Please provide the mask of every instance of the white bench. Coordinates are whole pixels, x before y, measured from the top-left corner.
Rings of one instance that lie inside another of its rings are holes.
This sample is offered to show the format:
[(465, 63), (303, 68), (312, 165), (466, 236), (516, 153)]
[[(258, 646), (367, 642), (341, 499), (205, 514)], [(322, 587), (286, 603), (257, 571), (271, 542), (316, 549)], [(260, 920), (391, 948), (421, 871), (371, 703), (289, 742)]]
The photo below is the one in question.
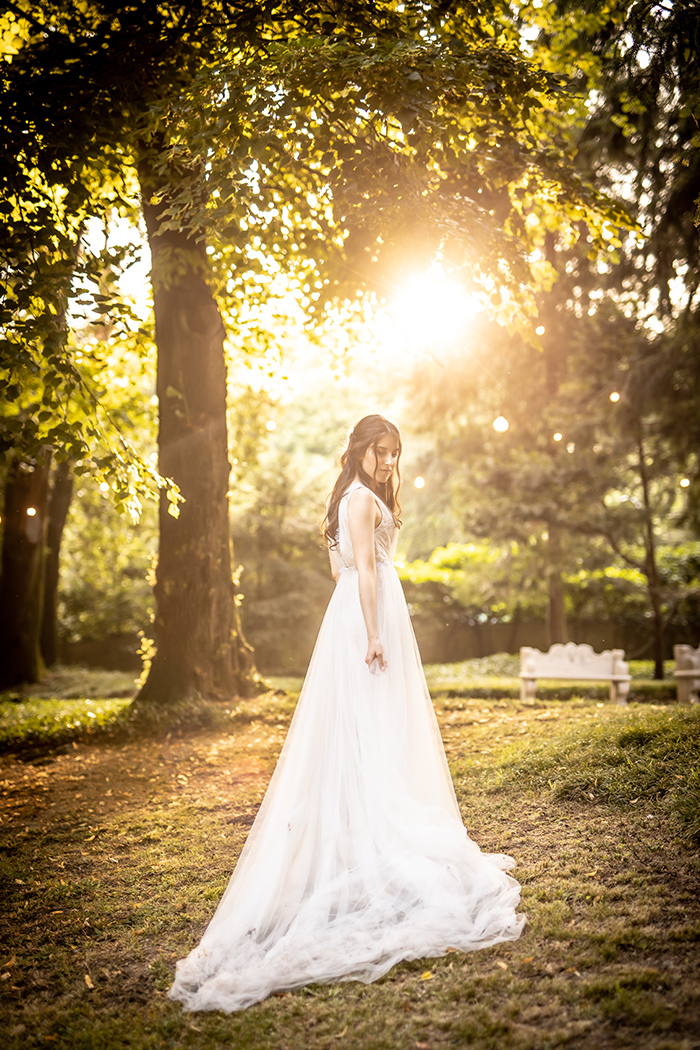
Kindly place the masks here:
[(677, 699), (679, 703), (688, 703), (695, 704), (700, 703), (699, 691), (700, 687), (700, 646), (695, 649), (688, 645), (674, 645), (674, 657), (675, 663), (674, 676), (677, 682)]
[(532, 647), (520, 647), (521, 665), (520, 676), (521, 682), (521, 700), (532, 699), (536, 696), (537, 682), (539, 678), (610, 681), (610, 698), (613, 702), (625, 704), (631, 680), (628, 665), (624, 659), (624, 650), (616, 649), (596, 653), (589, 644), (554, 643), (546, 653)]

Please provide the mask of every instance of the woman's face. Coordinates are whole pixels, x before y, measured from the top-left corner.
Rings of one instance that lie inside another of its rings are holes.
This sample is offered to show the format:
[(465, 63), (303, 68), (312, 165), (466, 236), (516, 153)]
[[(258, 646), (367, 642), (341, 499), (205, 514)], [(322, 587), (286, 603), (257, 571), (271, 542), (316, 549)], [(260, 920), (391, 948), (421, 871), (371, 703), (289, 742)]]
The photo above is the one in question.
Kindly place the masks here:
[(400, 446), (398, 440), (391, 433), (387, 432), (379, 438), (375, 444), (369, 446), (361, 460), (361, 467), (365, 473), (378, 482), (384, 484), (391, 478), (398, 461), (400, 453)]

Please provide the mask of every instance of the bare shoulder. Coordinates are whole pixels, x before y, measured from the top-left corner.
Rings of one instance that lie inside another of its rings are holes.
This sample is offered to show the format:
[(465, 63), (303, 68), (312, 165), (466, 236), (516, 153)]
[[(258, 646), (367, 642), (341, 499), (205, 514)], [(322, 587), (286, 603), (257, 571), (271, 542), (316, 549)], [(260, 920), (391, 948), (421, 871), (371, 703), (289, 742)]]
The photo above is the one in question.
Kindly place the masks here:
[(349, 506), (354, 506), (360, 508), (370, 506), (376, 502), (374, 494), (364, 484), (354, 489), (351, 493), (349, 499)]
[(354, 490), (350, 496), (348, 504), (348, 511), (353, 517), (364, 518), (373, 518), (376, 523), (377, 518), (381, 519), (381, 512), (374, 493), (367, 487), (363, 485)]

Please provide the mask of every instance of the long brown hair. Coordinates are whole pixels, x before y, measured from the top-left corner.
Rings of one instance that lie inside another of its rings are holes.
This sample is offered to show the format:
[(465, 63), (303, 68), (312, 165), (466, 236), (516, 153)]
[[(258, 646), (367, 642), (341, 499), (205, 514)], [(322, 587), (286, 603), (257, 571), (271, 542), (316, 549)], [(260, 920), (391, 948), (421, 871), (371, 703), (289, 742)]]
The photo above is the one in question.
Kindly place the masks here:
[[(402, 448), (401, 437), (397, 426), (378, 414), (363, 417), (354, 427), (350, 433), (347, 446), (340, 458), (341, 471), (336, 481), (328, 502), (326, 515), (320, 528), (330, 548), (337, 547), (338, 517), (340, 501), (350, 484), (356, 477), (379, 497), (393, 514), (397, 525), (401, 524), (400, 518), (401, 508), (397, 498), (400, 484), (399, 460)], [(375, 450), (380, 439), (388, 433), (398, 441), (399, 451), (395, 470), (397, 481), (394, 489), (394, 474), (384, 483), (369, 475), (362, 469), (361, 462), (370, 446)]]

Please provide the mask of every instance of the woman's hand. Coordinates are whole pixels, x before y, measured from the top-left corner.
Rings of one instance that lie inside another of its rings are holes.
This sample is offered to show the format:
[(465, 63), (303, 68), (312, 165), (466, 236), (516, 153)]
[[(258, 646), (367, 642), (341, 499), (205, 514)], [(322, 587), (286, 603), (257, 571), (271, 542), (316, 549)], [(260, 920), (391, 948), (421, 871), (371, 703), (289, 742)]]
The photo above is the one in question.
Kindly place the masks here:
[(365, 661), (371, 673), (383, 672), (387, 666), (384, 656), (383, 648), (379, 639), (373, 639), (368, 642), (368, 649)]

